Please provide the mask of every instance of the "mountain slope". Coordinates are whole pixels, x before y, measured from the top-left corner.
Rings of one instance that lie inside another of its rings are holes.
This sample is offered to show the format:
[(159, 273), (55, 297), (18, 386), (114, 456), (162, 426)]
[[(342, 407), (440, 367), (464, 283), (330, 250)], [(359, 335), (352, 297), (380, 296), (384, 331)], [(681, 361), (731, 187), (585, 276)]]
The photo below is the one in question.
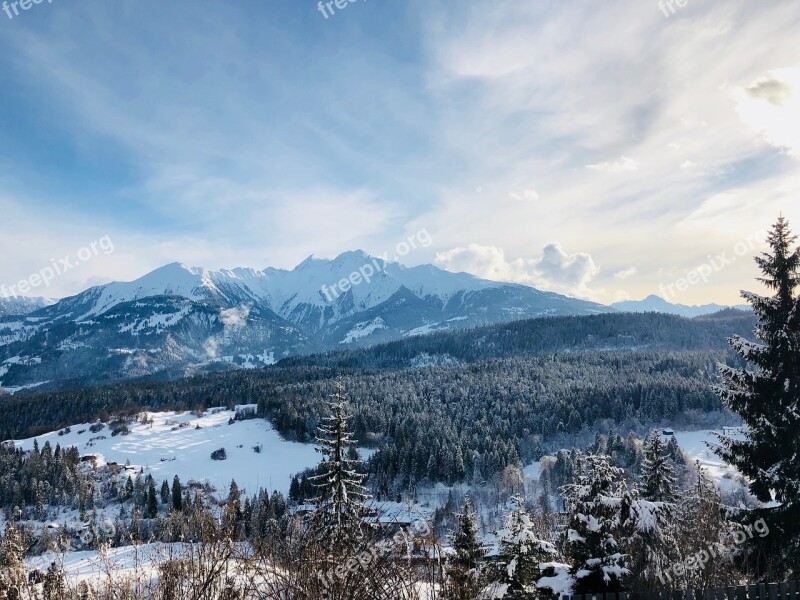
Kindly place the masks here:
[(131, 282), (115, 282), (93, 288), (25, 315), (0, 317), (0, 386), (13, 387), (37, 385), (57, 387), (156, 375), (180, 376), (208, 369), (263, 366), (288, 356), (337, 348), (358, 347), (436, 331), (461, 329), (540, 316), (599, 314), (614, 309), (520, 285), (483, 280), (465, 273), (451, 273), (429, 265), (408, 268), (357, 252), (347, 252), (332, 260), (309, 257), (294, 269), (239, 269), (214, 271), (172, 263)]

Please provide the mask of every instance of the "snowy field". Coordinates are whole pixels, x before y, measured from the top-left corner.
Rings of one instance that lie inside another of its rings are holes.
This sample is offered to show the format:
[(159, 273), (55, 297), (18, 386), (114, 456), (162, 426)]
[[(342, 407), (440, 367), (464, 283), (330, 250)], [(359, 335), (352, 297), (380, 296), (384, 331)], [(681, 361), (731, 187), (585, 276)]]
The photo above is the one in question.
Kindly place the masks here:
[[(725, 463), (708, 448), (707, 443), (715, 444), (719, 442), (713, 433), (722, 433), (722, 431), (711, 430), (689, 431), (675, 431), (674, 434), (679, 446), (693, 461), (698, 460), (707, 471), (709, 476), (719, 484), (722, 489), (727, 489), (731, 487), (732, 481), (740, 477), (739, 472), (733, 467)], [(734, 439), (742, 436), (733, 435)]]
[[(252, 494), (262, 487), (287, 493), (292, 475), (318, 463), (320, 455), (316, 453), (313, 445), (285, 441), (264, 418), (228, 423), (236, 412), (222, 409), (211, 409), (199, 417), (189, 412), (146, 413), (152, 424), (136, 422), (129, 424), (130, 434), (113, 436), (108, 426), (93, 434), (89, 429), (91, 424), (73, 425), (65, 435), (54, 432), (14, 443), (26, 450), (31, 450), (35, 438), (41, 448), (47, 440), (53, 447), (57, 444), (77, 447), (82, 456), (95, 455), (98, 465), (114, 462), (124, 466), (129, 460), (132, 467), (142, 467), (158, 481), (167, 480), (171, 482), (176, 474), (185, 484), (191, 480), (209, 484), (216, 488), (220, 496), (227, 495), (231, 480), (235, 479), (240, 488)], [(211, 460), (211, 452), (225, 447), (227, 460)]]

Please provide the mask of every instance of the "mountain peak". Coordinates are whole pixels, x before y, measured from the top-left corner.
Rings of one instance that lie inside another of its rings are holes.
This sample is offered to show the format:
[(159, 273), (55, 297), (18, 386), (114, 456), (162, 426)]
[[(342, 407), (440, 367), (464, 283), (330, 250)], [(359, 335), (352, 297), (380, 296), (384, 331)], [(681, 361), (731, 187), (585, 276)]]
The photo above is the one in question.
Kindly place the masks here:
[(303, 270), (313, 266), (322, 264), (330, 262), (330, 259), (323, 258), (318, 256), (314, 254), (310, 254), (309, 256), (296, 266), (294, 270)]

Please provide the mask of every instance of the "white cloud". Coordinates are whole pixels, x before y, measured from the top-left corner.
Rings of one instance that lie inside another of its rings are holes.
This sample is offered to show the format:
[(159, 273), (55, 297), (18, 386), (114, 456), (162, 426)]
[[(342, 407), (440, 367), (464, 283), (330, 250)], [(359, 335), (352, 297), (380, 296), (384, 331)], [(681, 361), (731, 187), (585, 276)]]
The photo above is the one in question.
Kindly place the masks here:
[(587, 169), (593, 170), (606, 173), (614, 173), (636, 171), (639, 167), (639, 162), (626, 156), (621, 156), (618, 160), (587, 165)]
[(230, 330), (235, 330), (243, 328), (247, 322), (251, 308), (248, 304), (243, 304), (243, 305), (226, 309), (220, 310), (220, 319), (223, 324), (226, 333)]
[(618, 271), (613, 275), (615, 279), (622, 280), (626, 279), (635, 275), (638, 273), (638, 269), (632, 266), (623, 270)]
[(443, 252), (436, 253), (435, 263), (445, 269), (456, 272), (465, 271), (486, 279), (526, 284), (545, 290), (581, 297), (593, 297), (593, 292), (588, 286), (599, 271), (591, 256), (582, 252), (567, 254), (557, 242), (545, 246), (539, 258), (519, 258), (511, 260), (507, 259), (504, 250), (495, 246), (484, 246), (472, 243), (466, 247), (459, 247)]
[(800, 93), (800, 67), (771, 71), (743, 88), (736, 90), (735, 95), (738, 104), (737, 108), (742, 121), (763, 137), (767, 143), (785, 150), (794, 157), (800, 158)]

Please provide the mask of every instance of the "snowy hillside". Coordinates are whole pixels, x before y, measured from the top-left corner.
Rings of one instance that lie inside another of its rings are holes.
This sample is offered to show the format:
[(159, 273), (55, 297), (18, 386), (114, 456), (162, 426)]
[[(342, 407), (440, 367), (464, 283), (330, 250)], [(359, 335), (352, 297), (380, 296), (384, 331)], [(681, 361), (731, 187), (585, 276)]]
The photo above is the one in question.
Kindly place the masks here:
[[(35, 439), (41, 448), (48, 440), (54, 448), (56, 444), (77, 447), (82, 457), (93, 456), (98, 466), (113, 463), (123, 466), (130, 462), (130, 472), (136, 472), (143, 467), (145, 475), (150, 474), (158, 481), (171, 481), (176, 474), (185, 482), (194, 481), (211, 484), (221, 495), (226, 496), (231, 480), (235, 479), (240, 488), (254, 494), (260, 488), (288, 492), (291, 476), (318, 463), (319, 456), (311, 445), (286, 441), (263, 419), (228, 422), (235, 417), (235, 411), (211, 409), (198, 417), (191, 413), (147, 413), (149, 423), (138, 422), (128, 425), (130, 433), (114, 435), (109, 425), (96, 432), (89, 431), (92, 424), (74, 425), (68, 429), (16, 442), (18, 447), (31, 451)], [(227, 456), (226, 460), (211, 460), (211, 453), (223, 447)]]

